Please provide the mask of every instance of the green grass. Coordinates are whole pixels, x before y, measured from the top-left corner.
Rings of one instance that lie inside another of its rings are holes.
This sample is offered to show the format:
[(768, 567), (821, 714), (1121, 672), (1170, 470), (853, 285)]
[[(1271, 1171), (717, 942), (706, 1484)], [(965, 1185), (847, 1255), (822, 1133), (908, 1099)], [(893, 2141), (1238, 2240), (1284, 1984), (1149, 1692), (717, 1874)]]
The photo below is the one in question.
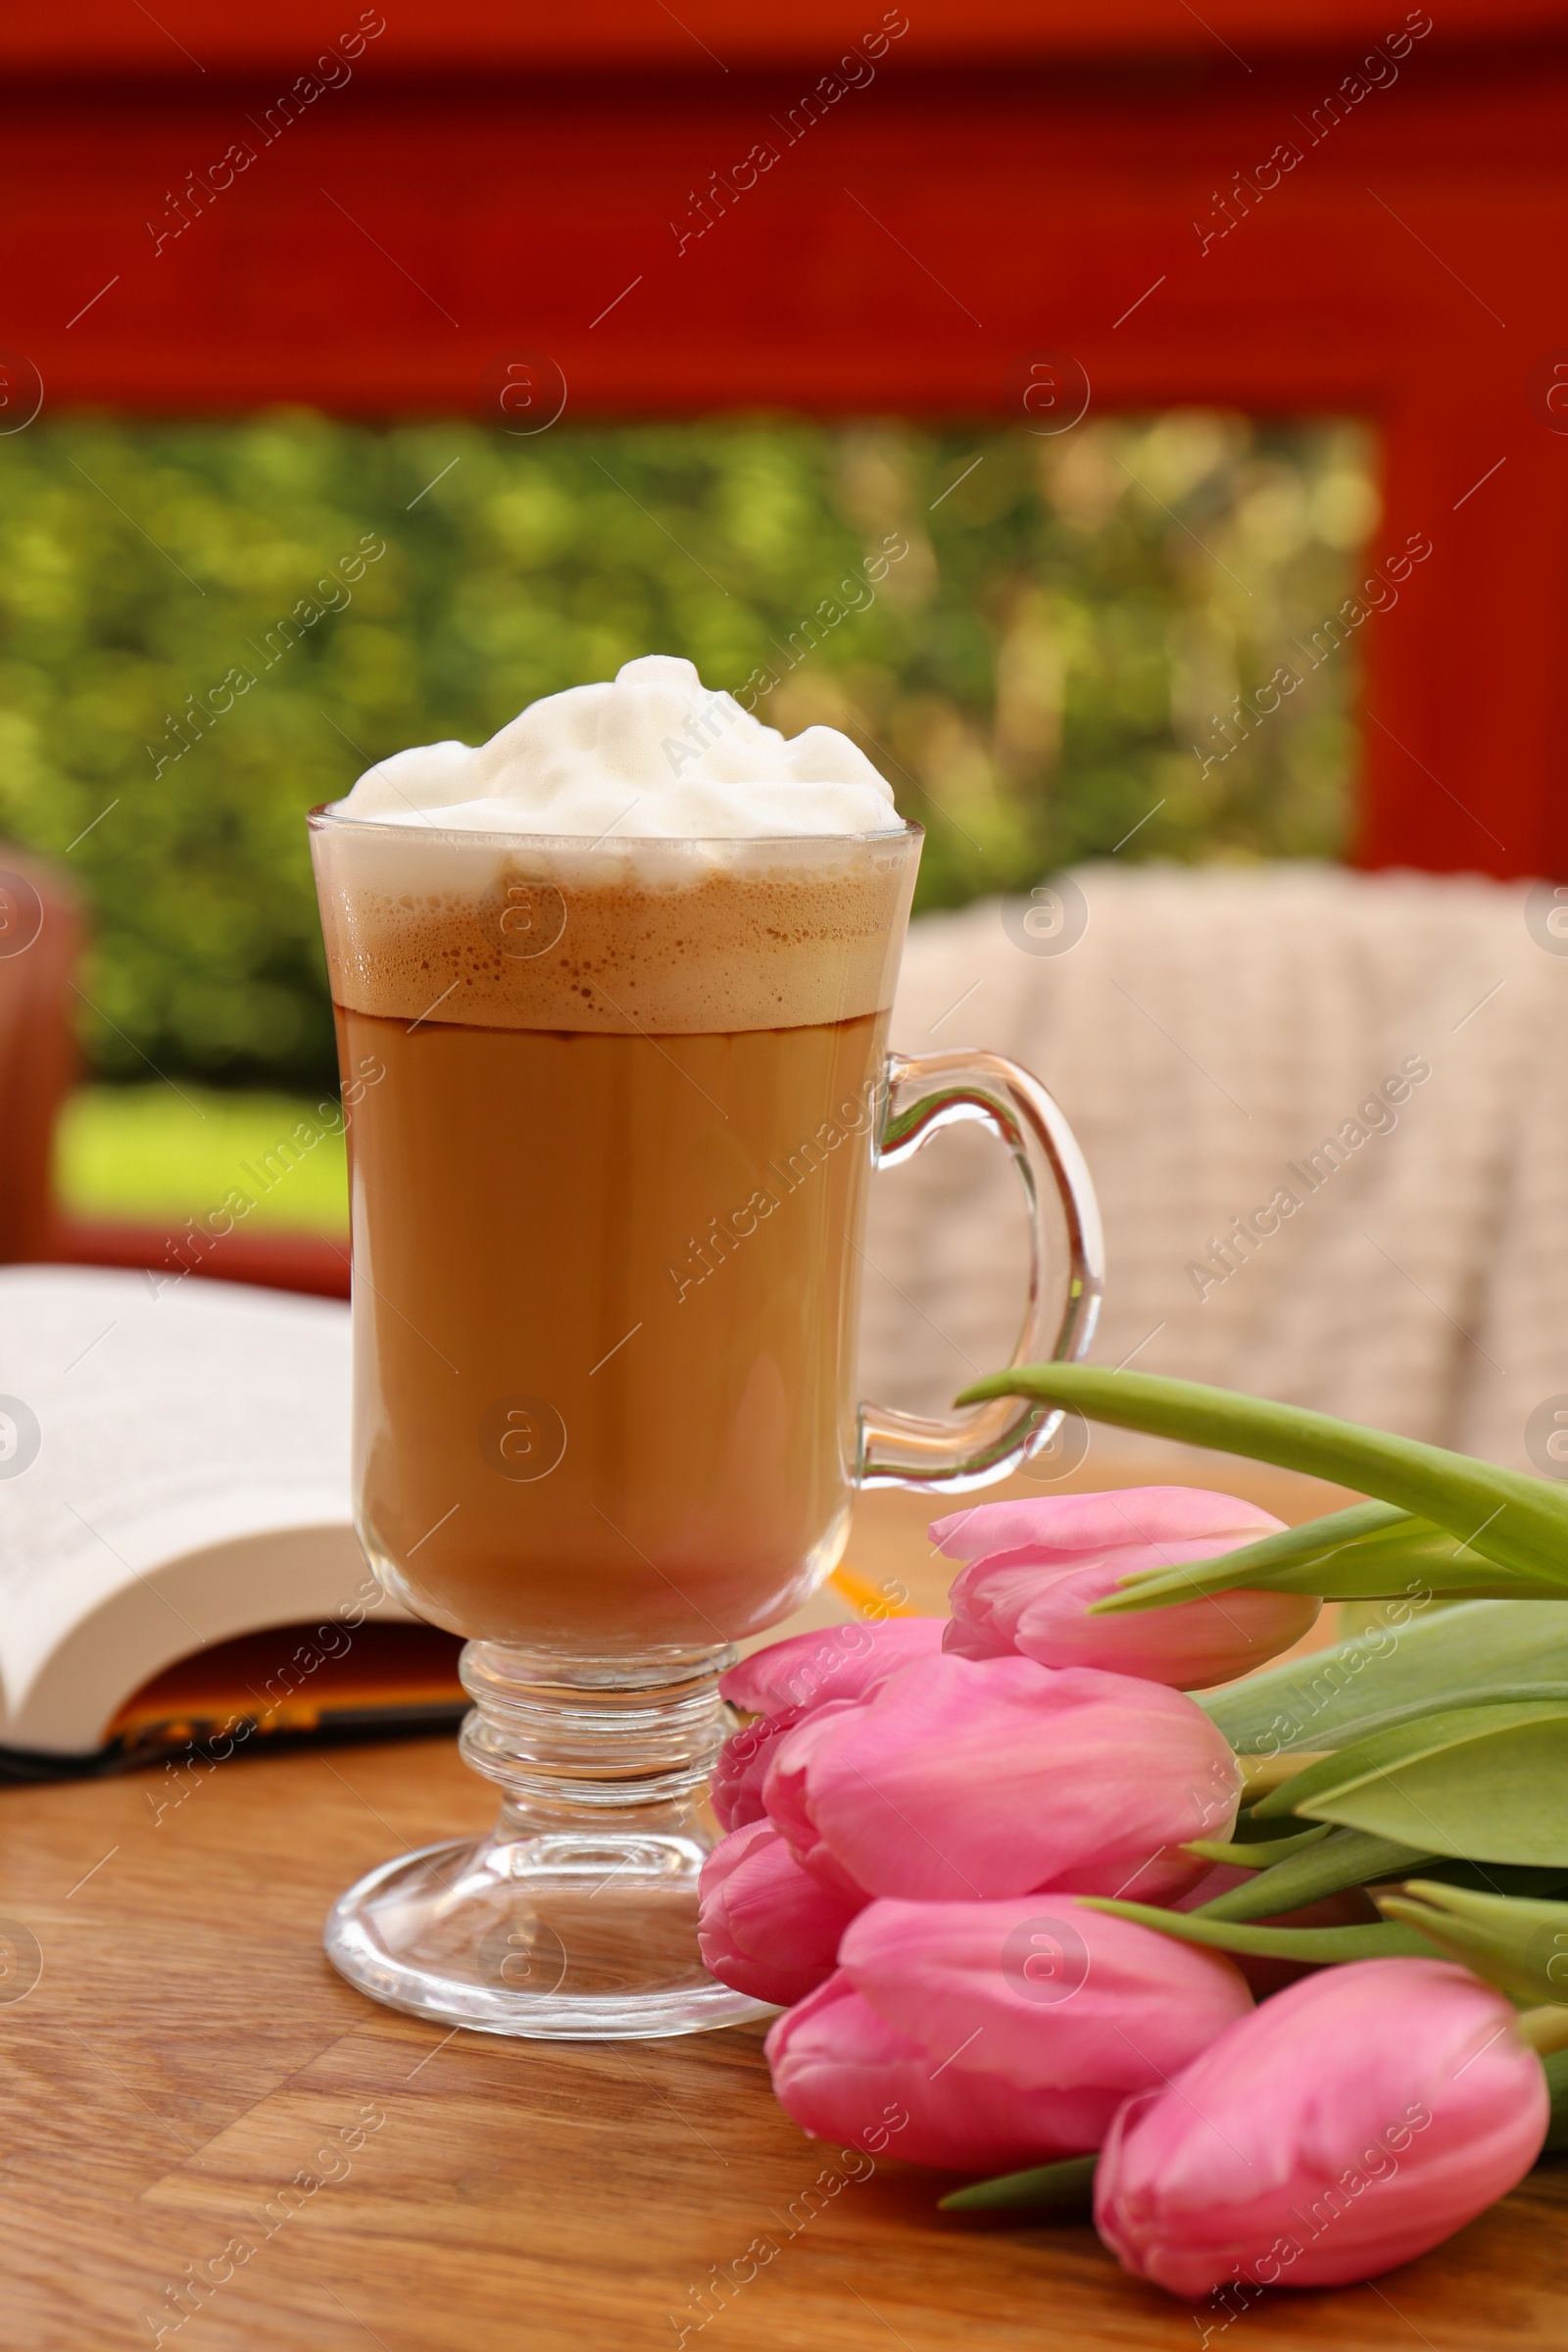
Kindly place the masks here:
[[(67, 1105), (57, 1143), (56, 1191), (68, 1214), (91, 1219), (175, 1222), (216, 1209), (238, 1188), (253, 1200), (245, 1226), (339, 1233), (347, 1229), (347, 1191), (343, 1136), (326, 1124), (336, 1107), (280, 1094), (227, 1093), (163, 1082), (144, 1086), (85, 1087)], [(318, 1134), (314, 1147), (301, 1149), (301, 1121)]]

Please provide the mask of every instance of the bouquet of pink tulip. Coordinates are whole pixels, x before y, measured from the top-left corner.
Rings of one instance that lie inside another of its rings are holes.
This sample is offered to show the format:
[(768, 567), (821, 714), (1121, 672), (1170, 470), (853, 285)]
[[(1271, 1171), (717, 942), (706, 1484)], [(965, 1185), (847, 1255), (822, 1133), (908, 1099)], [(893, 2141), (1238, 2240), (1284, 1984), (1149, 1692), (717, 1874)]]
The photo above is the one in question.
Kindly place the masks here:
[[(730, 1671), (724, 1695), (750, 1719), (725, 1744), (713, 1790), (725, 1836), (703, 1872), (701, 1936), (707, 1963), (722, 1981), (784, 2009), (766, 2041), (777, 2096), (808, 2132), (946, 2170), (1002, 2174), (946, 2197), (947, 2206), (1043, 2212), (1085, 2205), (1124, 2268), (1188, 2297), (1362, 2280), (1429, 2249), (1508, 2191), (1568, 2128), (1568, 1494), (1527, 1477), (1325, 1417), (1170, 1381), (1053, 1364), (1000, 1375), (959, 1401), (1005, 1391), (1338, 1479), (1380, 1498), (1296, 1530), (1223, 1494), (1156, 1488), (982, 1505), (935, 1523), (932, 1541), (958, 1561), (950, 1620), (900, 1617), (779, 1642)], [(1385, 1603), (1362, 1632), (1305, 1659), (1253, 1673), (1307, 1633), (1325, 1597)]]

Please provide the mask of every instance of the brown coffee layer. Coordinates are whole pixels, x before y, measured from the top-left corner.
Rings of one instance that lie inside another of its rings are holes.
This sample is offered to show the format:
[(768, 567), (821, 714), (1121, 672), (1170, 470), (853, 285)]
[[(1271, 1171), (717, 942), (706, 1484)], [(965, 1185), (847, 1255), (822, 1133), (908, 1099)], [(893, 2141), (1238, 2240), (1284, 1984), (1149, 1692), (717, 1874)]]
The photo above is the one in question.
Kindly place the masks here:
[(353, 1011), (412, 1021), (431, 1016), (488, 1027), (604, 1032), (711, 1033), (815, 1025), (883, 1010), (890, 1006), (915, 859), (915, 838), (803, 844), (798, 858), (761, 858), (752, 845), (721, 862), (659, 850), (645, 856), (513, 852), (445, 836), (426, 842), (405, 830), (389, 844), (387, 829), (338, 823), (314, 834), (333, 995)]
[(347, 1137), (353, 1172), (358, 1526), (371, 1557), (417, 1613), (468, 1636), (601, 1655), (738, 1640), (775, 1623), (804, 1600), (841, 1554), (858, 1448), (854, 1375), (863, 1226), (887, 1018), (660, 1038), (449, 1023), (443, 1010), (419, 1025), (337, 1011), (342, 1070), (380, 1073), (360, 1087)]

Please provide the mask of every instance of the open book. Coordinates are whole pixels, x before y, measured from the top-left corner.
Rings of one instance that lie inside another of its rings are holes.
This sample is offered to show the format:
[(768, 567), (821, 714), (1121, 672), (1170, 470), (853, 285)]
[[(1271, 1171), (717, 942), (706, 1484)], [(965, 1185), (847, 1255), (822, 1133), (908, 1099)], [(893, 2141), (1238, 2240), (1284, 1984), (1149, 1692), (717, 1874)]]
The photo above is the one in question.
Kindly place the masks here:
[(351, 1528), (349, 1450), (350, 1339), (346, 1305), (206, 1280), (33, 1265), (0, 1268), (0, 1779), (106, 1768), (186, 1748), (220, 1756), (275, 1737), (455, 1726), (466, 1706), (456, 1673), (460, 1639), (417, 1622), (380, 1592)]

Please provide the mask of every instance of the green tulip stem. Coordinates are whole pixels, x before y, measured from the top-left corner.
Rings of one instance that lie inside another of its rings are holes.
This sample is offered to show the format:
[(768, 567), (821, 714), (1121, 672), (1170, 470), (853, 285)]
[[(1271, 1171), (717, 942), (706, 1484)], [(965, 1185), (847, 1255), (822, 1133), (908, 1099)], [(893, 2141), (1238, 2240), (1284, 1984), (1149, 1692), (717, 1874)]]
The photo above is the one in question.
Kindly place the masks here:
[(1568, 2005), (1548, 2004), (1523, 2012), (1517, 2020), (1517, 2029), (1522, 2038), (1543, 2057), (1558, 2051), (1568, 2050)]
[(1199, 1914), (1183, 1914), (1112, 1898), (1080, 1896), (1079, 1905), (1147, 1926), (1179, 1940), (1237, 1954), (1310, 1962), (1315, 1965), (1386, 1957), (1447, 1957), (1429, 1936), (1393, 1920), (1330, 1929), (1278, 1928), (1254, 1923), (1213, 1920)]
[(1310, 1411), (1201, 1385), (1132, 1372), (1054, 1362), (1011, 1368), (972, 1384), (956, 1400), (961, 1406), (1010, 1395), (1032, 1396), (1120, 1426), (1260, 1459), (1349, 1487), (1447, 1531), (1490, 1561), (1563, 1589), (1568, 1583), (1568, 1497), (1551, 1483), (1416, 1441)]
[(1070, 2214), (1086, 2211), (1092, 2203), (1094, 2176), (1100, 2157), (1092, 2153), (983, 2180), (948, 2194), (939, 2201), (941, 2210), (965, 2212), (1020, 2209)]
[(1291, 1858), (1333, 1835), (1333, 1825), (1322, 1824), (1294, 1836), (1247, 1842), (1230, 1842), (1214, 1840), (1191, 1840), (1181, 1849), (1210, 1863), (1261, 1871)]

